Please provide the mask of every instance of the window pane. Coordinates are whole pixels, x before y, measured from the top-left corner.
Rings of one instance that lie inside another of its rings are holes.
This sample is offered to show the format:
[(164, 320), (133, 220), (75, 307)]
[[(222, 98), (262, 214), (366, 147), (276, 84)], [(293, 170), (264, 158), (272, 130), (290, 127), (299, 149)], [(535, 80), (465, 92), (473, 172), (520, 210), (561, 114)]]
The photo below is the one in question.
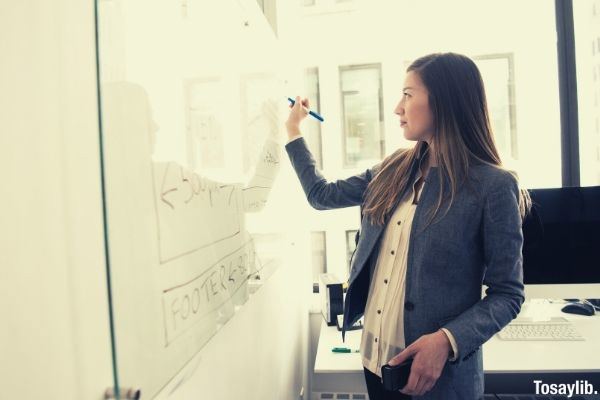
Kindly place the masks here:
[(381, 159), (384, 153), (384, 140), (382, 108), (381, 67), (379, 63), (374, 65), (352, 66), (340, 67), (342, 113), (344, 133), (343, 138), (344, 160), (344, 167), (370, 167)]
[[(317, 168), (322, 169), (323, 168), (322, 161), (322, 150), (321, 127), (321, 123), (313, 119), (303, 125), (303, 129), (309, 147), (317, 163)], [(308, 68), (305, 75), (306, 81), (306, 94), (310, 102), (310, 109), (320, 113), (320, 100), (319, 85), (318, 68)]]
[(319, 275), (326, 272), (327, 268), (326, 255), (326, 239), (325, 232), (321, 231), (311, 232), (311, 245), (312, 257), (313, 279), (313, 283), (319, 283)]
[(346, 233), (346, 243), (347, 259), (348, 275), (350, 272), (350, 267), (351, 269), (350, 263), (352, 256), (356, 248), (356, 244), (355, 239), (358, 230), (347, 230)]
[(484, 82), (489, 113), (495, 140), (498, 150), (501, 154), (509, 156), (513, 159), (518, 160), (518, 148), (516, 118), (515, 117), (516, 111), (514, 77), (513, 53), (504, 53), (506, 54), (486, 55), (473, 57), (482, 75)]
[(577, 66), (579, 126), (580, 163), (581, 186), (591, 186), (600, 185), (600, 0), (579, 0), (573, 2), (574, 11), (576, 60)]

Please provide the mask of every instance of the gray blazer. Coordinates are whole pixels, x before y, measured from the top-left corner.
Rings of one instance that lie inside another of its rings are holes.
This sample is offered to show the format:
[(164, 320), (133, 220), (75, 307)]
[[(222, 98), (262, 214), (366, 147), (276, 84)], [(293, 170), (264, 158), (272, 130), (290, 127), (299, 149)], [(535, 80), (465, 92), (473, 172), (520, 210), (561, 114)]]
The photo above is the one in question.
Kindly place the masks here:
[[(518, 182), (509, 172), (487, 165), (473, 165), (469, 172), (469, 184), (460, 188), (448, 213), (440, 219), (447, 206), (442, 205), (433, 223), (424, 229), (430, 207), (436, 207), (439, 191), (437, 166), (431, 168), (413, 219), (408, 250), (404, 321), (405, 340), (407, 346), (423, 335), (434, 332), (443, 327), (449, 330), (456, 340), (459, 357), (456, 361), (446, 363), (441, 375), (431, 391), (414, 399), (439, 400), (466, 400), (483, 398), (484, 381), (481, 345), (516, 317), (524, 300), (522, 261), (522, 226), (518, 208)], [(286, 149), (309, 202), (315, 208), (321, 210), (362, 205), (365, 191), (374, 174), (373, 169), (347, 179), (329, 182), (320, 174), (304, 139), (300, 138), (287, 144)], [(361, 221), (360, 236), (352, 262), (344, 309), (343, 340), (347, 329), (363, 315), (370, 283), (376, 263), (384, 226), (373, 225), (365, 218)], [(481, 298), (482, 283), (487, 286), (486, 297)], [(410, 173), (414, 179), (418, 166), (414, 165)], [(449, 180), (445, 177), (445, 191), (449, 186)]]

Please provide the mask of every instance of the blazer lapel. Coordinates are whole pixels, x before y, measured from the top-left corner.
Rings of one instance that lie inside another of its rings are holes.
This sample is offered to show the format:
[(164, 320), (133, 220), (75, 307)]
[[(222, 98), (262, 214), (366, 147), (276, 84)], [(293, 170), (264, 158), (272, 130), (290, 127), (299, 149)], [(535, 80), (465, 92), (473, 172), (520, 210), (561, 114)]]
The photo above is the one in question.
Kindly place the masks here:
[[(355, 278), (360, 270), (369, 258), (379, 238), (387, 225), (392, 213), (391, 213), (386, 217), (383, 225), (372, 224), (367, 218), (363, 218), (361, 224), (361, 231), (359, 243), (356, 252), (356, 258), (354, 261), (359, 270), (353, 277), (351, 273), (351, 278)], [(413, 182), (418, 168), (418, 163), (415, 163), (411, 169), (409, 182)], [(393, 209), (395, 209), (406, 192), (405, 191), (397, 196)], [(412, 187), (409, 187), (405, 190), (412, 190)]]

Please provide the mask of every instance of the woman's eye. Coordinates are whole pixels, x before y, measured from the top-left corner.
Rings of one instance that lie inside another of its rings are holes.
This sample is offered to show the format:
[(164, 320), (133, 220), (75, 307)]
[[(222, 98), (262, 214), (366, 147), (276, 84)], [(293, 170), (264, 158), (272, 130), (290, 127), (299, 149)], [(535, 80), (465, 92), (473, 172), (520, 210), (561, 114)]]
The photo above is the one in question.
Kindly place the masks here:
[(406, 97), (410, 97), (410, 94), (405, 92), (402, 94)]

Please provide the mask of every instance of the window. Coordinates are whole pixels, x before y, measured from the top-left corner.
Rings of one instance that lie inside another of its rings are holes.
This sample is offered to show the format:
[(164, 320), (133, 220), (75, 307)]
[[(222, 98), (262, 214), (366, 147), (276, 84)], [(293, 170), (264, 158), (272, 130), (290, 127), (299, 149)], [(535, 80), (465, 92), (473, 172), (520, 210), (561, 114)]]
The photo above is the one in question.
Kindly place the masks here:
[(364, 167), (369, 167), (381, 160), (384, 154), (384, 136), (382, 88), (380, 64), (349, 66), (340, 67), (340, 80), (343, 129), (343, 166), (347, 168)]
[(356, 236), (358, 232), (358, 230), (347, 230), (346, 233), (346, 241), (347, 261), (348, 273), (349, 275), (351, 266), (350, 264), (352, 256), (356, 248)]
[(600, 8), (600, 1), (596, 0), (573, 1), (573, 7), (575, 35), (578, 107), (580, 178), (580, 186), (589, 186), (600, 185), (600, 106), (599, 102), (600, 94), (600, 15), (596, 10)]
[(496, 144), (499, 152), (503, 155), (509, 156), (515, 160), (519, 159), (518, 154), (517, 125), (516, 127), (516, 104), (515, 94), (513, 53), (502, 54), (475, 56), (473, 58), (481, 73), (485, 86), (487, 103), (490, 116), (490, 121), (493, 131)]
[[(314, 119), (303, 125), (303, 129), (309, 147), (317, 163), (317, 168), (322, 169), (323, 167), (322, 143), (321, 130), (321, 124)], [(306, 85), (306, 95), (310, 102), (310, 109), (320, 113), (320, 104), (319, 81), (318, 68), (308, 68), (305, 75)]]
[(313, 291), (318, 290), (319, 275), (327, 271), (326, 248), (326, 236), (324, 231), (318, 231), (314, 232), (311, 232), (311, 246), (312, 258), (313, 280)]

